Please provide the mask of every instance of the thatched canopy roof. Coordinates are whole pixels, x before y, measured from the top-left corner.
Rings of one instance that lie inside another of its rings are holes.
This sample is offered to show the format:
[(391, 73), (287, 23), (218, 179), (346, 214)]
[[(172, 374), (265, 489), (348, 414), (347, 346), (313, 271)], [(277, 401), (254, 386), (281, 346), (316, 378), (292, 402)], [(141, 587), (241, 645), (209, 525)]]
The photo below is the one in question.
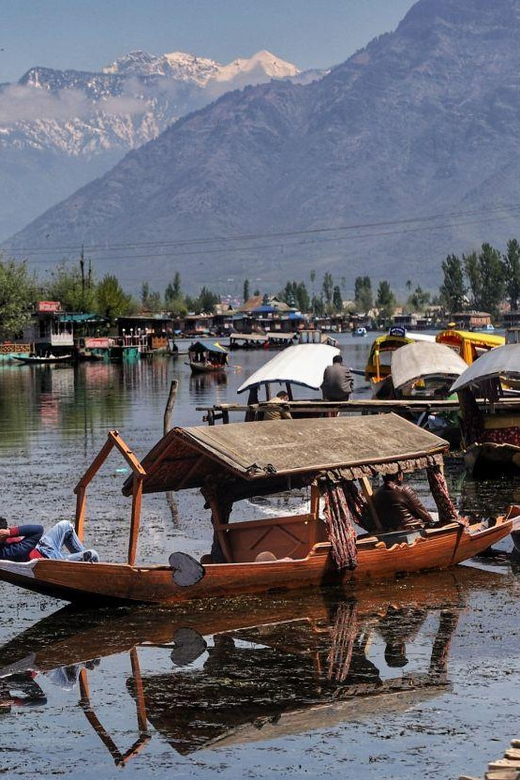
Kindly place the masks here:
[[(321, 472), (339, 469), (347, 479), (380, 472), (396, 471), (396, 463), (407, 472), (434, 463), (448, 447), (447, 442), (394, 414), (385, 415), (271, 421), (173, 429), (149, 452), (142, 462), (147, 475), (144, 479), (144, 493), (202, 487), (210, 477), (214, 483), (232, 483), (237, 486), (236, 493), (252, 495), (267, 488), (272, 493), (291, 485), (304, 484)], [(127, 480), (124, 487), (125, 495), (131, 491), (131, 480)]]

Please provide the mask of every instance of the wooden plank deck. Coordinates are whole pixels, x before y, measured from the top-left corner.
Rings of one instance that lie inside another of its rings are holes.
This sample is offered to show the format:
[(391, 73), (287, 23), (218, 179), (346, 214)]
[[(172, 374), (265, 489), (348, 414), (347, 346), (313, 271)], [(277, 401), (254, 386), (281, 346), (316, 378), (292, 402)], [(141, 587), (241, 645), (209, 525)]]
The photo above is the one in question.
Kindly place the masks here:
[[(485, 773), (484, 780), (520, 780), (520, 739), (515, 739), (511, 741), (510, 747), (506, 750), (503, 758), (492, 761), (488, 764), (487, 772)], [(458, 780), (481, 780), (477, 778), (467, 775), (461, 775)]]

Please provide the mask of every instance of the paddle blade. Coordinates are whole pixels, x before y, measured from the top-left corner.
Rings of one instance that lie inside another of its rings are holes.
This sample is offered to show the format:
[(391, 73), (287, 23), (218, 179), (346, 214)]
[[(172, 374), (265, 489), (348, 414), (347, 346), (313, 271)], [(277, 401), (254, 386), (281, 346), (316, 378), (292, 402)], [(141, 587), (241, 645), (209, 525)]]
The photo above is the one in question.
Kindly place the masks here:
[(175, 583), (182, 587), (189, 587), (194, 585), (201, 580), (205, 573), (204, 567), (195, 559), (186, 553), (180, 552), (174, 552), (169, 557), (169, 564), (173, 571), (172, 576)]

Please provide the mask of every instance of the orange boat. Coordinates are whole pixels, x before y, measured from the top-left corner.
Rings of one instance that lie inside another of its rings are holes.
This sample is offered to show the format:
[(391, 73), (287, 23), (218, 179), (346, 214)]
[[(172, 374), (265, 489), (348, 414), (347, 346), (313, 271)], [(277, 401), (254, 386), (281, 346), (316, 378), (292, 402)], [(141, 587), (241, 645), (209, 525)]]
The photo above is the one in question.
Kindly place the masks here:
[[(114, 446), (123, 454), (133, 471), (122, 491), (133, 498), (127, 563), (88, 563), (39, 559), (24, 563), (0, 562), (0, 579), (34, 591), (84, 605), (104, 603), (177, 603), (213, 597), (229, 597), (272, 590), (337, 585), (348, 588), (405, 573), (450, 567), (476, 555), (515, 530), (520, 509), (515, 507), (491, 524), (478, 522), (465, 526), (449, 498), (441, 469), (447, 442), (394, 414), (337, 418), (319, 418), (231, 424), (218, 427), (173, 428), (140, 463), (115, 430), (76, 487), (77, 501), (76, 530), (83, 537), (87, 486)], [(199, 487), (211, 512), (214, 532), (213, 551), (198, 561), (181, 552), (172, 554), (163, 565), (135, 564), (142, 494), (191, 489)], [(375, 534), (358, 530), (368, 512), (373, 517), (370, 478), (400, 469), (407, 473), (426, 468), (440, 515), (439, 526), (415, 531)], [(234, 504), (244, 499), (303, 490), (308, 491), (309, 505), (297, 513), (242, 522), (228, 522)]]

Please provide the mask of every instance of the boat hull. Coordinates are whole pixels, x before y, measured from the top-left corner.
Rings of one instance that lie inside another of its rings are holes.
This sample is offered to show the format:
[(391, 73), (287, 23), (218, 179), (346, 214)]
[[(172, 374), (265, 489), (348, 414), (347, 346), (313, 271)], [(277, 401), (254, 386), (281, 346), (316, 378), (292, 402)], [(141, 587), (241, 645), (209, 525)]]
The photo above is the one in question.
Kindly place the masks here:
[(26, 563), (0, 562), (0, 579), (36, 592), (85, 606), (120, 603), (180, 603), (200, 599), (223, 597), (331, 585), (351, 588), (401, 575), (433, 569), (444, 569), (471, 558), (511, 533), (514, 523), (512, 519), (499, 519), (495, 526), (480, 531), (480, 524), (472, 525), (468, 531), (458, 524), (426, 531), (411, 542), (385, 543), (374, 538), (361, 540), (358, 545), (358, 566), (353, 570), (338, 572), (331, 558), (329, 542), (316, 544), (306, 558), (242, 563), (209, 564), (205, 566), (205, 577), (190, 587), (181, 587), (174, 582), (172, 569), (167, 566), (134, 566), (112, 563), (86, 563), (40, 559)]

